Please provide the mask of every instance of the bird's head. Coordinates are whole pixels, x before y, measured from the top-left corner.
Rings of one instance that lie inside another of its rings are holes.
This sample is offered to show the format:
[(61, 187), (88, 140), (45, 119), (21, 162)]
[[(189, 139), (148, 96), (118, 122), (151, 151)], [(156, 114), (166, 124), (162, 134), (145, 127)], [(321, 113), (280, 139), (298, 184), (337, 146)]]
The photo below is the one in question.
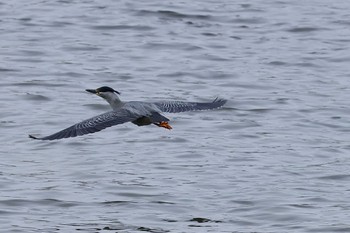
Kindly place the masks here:
[(110, 87), (105, 86), (95, 89), (86, 89), (86, 91), (97, 95), (105, 99), (111, 99), (111, 97), (116, 95), (116, 94), (120, 95), (120, 92), (117, 91)]

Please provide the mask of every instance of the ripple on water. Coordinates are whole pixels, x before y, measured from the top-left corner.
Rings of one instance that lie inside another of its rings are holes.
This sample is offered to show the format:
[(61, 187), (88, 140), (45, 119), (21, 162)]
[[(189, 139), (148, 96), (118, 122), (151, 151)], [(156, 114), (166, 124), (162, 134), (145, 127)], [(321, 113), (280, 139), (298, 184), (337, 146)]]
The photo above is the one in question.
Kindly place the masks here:
[(72, 207), (76, 206), (81, 205), (81, 203), (73, 201), (66, 201), (55, 199), (41, 199), (37, 200), (19, 199), (9, 199), (5, 200), (1, 200), (0, 202), (0, 205), (5, 206), (11, 207), (22, 206), (27, 206), (25, 207), (34, 206), (47, 206), (66, 207)]
[(91, 29), (102, 31), (119, 30), (126, 30), (143, 31), (149, 31), (154, 30), (154, 28), (150, 26), (142, 25), (97, 25), (93, 26), (90, 26)]
[(33, 94), (27, 93), (24, 97), (23, 95), (23, 99), (27, 100), (40, 101), (51, 101), (52, 99), (48, 97), (41, 95), (37, 94)]
[(213, 18), (209, 15), (195, 14), (190, 14), (180, 13), (175, 11), (165, 10), (159, 10), (155, 11), (149, 10), (140, 10), (136, 12), (136, 15), (141, 16), (156, 16), (161, 18), (165, 18), (184, 19), (192, 19), (209, 20)]
[(96, 51), (101, 50), (101, 48), (94, 45), (88, 44), (84, 45), (74, 46), (70, 45), (68, 46), (64, 46), (63, 45), (62, 50), (69, 51)]
[(325, 28), (315, 27), (302, 27), (296, 26), (298, 27), (294, 27), (286, 30), (286, 31), (294, 33), (307, 33), (316, 31), (325, 30), (326, 30)]
[(11, 85), (13, 86), (17, 86), (19, 87), (23, 86), (27, 87), (31, 86), (38, 87), (64, 87), (68, 85), (64, 83), (56, 83), (51, 81), (41, 80), (29, 80), (31, 81), (19, 82), (15, 82)]
[(22, 70), (9, 68), (4, 68), (0, 67), (0, 72), (19, 72)]
[(343, 181), (349, 181), (350, 179), (350, 175), (346, 174), (335, 174), (337, 175), (333, 175), (321, 176), (317, 178), (323, 180), (328, 180)]

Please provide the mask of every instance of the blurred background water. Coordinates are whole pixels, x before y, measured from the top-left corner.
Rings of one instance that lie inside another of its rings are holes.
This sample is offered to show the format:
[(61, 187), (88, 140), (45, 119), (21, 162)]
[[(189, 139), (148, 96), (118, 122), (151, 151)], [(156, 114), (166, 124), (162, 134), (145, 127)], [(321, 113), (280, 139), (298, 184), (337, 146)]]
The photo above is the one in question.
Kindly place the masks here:
[[(349, 119), (350, 3), (346, 1), (311, 0), (307, 1), (211, 1), (129, 1), (125, 0), (27, 1), (0, 1), (0, 104), (1, 154), (0, 169), (0, 226), (2, 232), (230, 232), (238, 233), (323, 232), (350, 232), (349, 215), (349, 164)], [(170, 131), (153, 126), (143, 127), (127, 124), (110, 128), (95, 134), (53, 142), (31, 141), (27, 134), (47, 135), (109, 109), (103, 100), (85, 92), (84, 88), (95, 88), (106, 85), (120, 91), (124, 100), (154, 101), (159, 100), (206, 101), (218, 96), (229, 100), (225, 108), (216, 111), (167, 114), (174, 129)]]

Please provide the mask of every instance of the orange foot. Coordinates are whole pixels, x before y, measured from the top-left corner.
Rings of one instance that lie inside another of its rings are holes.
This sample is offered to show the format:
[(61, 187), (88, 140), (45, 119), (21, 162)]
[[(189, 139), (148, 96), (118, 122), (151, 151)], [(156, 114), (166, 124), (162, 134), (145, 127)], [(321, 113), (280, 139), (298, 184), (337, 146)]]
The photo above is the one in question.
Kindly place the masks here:
[(170, 130), (173, 128), (168, 124), (169, 123), (164, 121), (159, 123), (153, 123), (156, 125), (160, 127), (163, 127)]

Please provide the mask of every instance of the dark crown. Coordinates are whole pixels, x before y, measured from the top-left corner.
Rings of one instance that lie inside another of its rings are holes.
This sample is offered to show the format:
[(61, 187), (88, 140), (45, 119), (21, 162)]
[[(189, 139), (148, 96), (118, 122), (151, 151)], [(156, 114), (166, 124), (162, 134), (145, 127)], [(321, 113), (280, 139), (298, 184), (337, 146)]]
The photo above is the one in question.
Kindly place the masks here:
[(97, 89), (98, 92), (114, 92), (118, 94), (121, 94), (119, 92), (110, 87), (104, 86)]

